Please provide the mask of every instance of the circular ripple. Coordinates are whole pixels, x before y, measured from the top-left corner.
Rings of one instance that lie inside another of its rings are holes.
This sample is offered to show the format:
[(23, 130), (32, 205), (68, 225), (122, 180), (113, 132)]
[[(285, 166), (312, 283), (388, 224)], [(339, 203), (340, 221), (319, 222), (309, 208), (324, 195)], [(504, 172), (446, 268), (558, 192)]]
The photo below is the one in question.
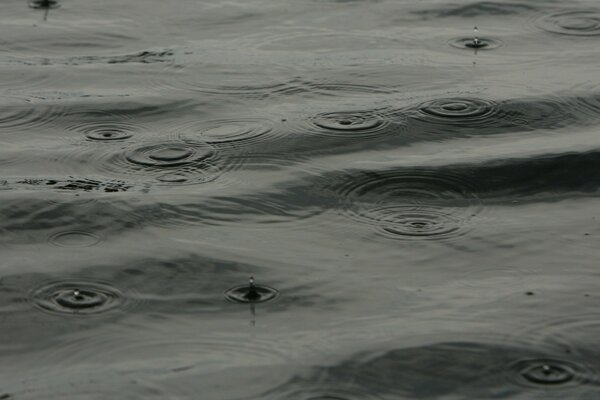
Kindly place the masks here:
[(335, 190), (342, 199), (347, 213), (357, 221), (378, 227), (380, 233), (388, 237), (407, 240), (432, 239), (447, 239), (465, 234), (468, 230), (470, 220), (480, 211), (481, 204), (478, 198), (464, 181), (456, 176), (442, 174), (438, 171), (421, 170), (410, 171), (361, 173), (356, 177)]
[(215, 120), (203, 122), (193, 122), (174, 127), (181, 133), (183, 140), (199, 140), (206, 143), (213, 144), (241, 144), (245, 145), (264, 141), (277, 135), (275, 131), (273, 122), (267, 119), (253, 118), (240, 118), (238, 119), (229, 119)]
[(566, 35), (583, 36), (591, 36), (600, 35), (600, 12), (593, 10), (581, 10), (577, 11), (569, 11), (552, 14), (542, 17), (536, 21), (536, 26), (541, 29), (551, 33)]
[[(198, 56), (189, 51), (189, 54), (177, 54), (175, 64), (169, 66), (161, 77), (164, 81), (159, 84), (172, 88), (198, 93), (217, 94), (231, 94), (244, 97), (257, 98), (264, 98), (272, 96), (280, 92), (285, 92), (294, 86), (293, 79), (293, 74), (287, 67), (271, 64), (260, 63), (256, 64), (240, 64), (232, 60), (225, 60), (221, 63), (198, 63)], [(210, 56), (203, 54), (202, 59)]]
[(62, 247), (87, 247), (92, 246), (98, 244), (101, 240), (99, 237), (91, 233), (80, 231), (69, 231), (65, 232), (62, 232), (55, 234), (50, 237), (49, 242), (54, 245)]
[(162, 184), (168, 185), (197, 184), (210, 182), (215, 180), (223, 173), (217, 164), (217, 155), (213, 148), (206, 144), (199, 144), (193, 145), (180, 142), (165, 142), (156, 144), (135, 147), (111, 153), (104, 163), (106, 168), (110, 171), (118, 174), (147, 176)]
[(39, 127), (47, 124), (55, 120), (63, 115), (65, 110), (63, 106), (53, 105), (37, 104), (33, 101), (16, 97), (8, 97), (4, 96), (0, 98), (0, 129), (29, 129)]
[(471, 36), (471, 38), (464, 37), (462, 38), (457, 38), (451, 39), (448, 43), (453, 47), (461, 49), (480, 50), (491, 50), (496, 49), (502, 46), (503, 42), (497, 39), (487, 38), (479, 38), (476, 44)]
[(419, 107), (419, 112), (418, 119), (429, 123), (444, 124), (452, 124), (474, 126), (485, 125), (495, 122), (499, 113), (499, 108), (496, 102), (486, 100), (471, 98), (448, 98), (446, 99), (438, 99), (422, 103)]
[(138, 127), (134, 125), (121, 122), (117, 123), (113, 122), (105, 122), (95, 123), (90, 123), (80, 124), (67, 129), (81, 133), (91, 140), (98, 141), (116, 141), (128, 139), (134, 135), (138, 129)]
[(74, 280), (70, 281), (53, 282), (46, 284), (33, 291), (31, 295), (31, 300), (38, 309), (51, 313), (64, 314), (91, 315), (103, 313), (113, 310), (122, 306), (125, 300), (120, 291), (106, 283)]
[(399, 129), (404, 127), (401, 120), (393, 121), (384, 112), (370, 111), (343, 111), (339, 112), (331, 112), (319, 114), (309, 119), (310, 125), (310, 132), (320, 136), (339, 138), (346, 138), (361, 139), (388, 134), (397, 133)]
[(255, 285), (251, 288), (248, 284), (234, 287), (227, 290), (224, 294), (227, 299), (233, 302), (240, 303), (260, 303), (273, 300), (279, 296), (279, 291), (271, 287), (263, 285)]
[(161, 168), (162, 167), (171, 167), (184, 165), (194, 163), (210, 157), (213, 153), (213, 149), (207, 146), (200, 148), (195, 148), (180, 144), (175, 143), (171, 144), (166, 144), (150, 145), (137, 148), (128, 153), (126, 157), (128, 161), (136, 165)]
[(546, 388), (572, 386), (581, 384), (587, 381), (588, 371), (584, 367), (574, 363), (561, 360), (551, 359), (534, 359), (520, 361), (512, 365), (511, 369), (515, 372), (516, 382), (525, 385)]

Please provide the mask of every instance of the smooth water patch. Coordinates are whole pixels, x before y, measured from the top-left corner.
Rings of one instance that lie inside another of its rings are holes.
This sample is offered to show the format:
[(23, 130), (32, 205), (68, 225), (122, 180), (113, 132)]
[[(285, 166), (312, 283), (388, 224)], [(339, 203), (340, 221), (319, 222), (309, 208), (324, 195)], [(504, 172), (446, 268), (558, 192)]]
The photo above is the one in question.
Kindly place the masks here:
[(581, 36), (593, 36), (600, 35), (600, 11), (596, 10), (574, 10), (570, 11), (565, 11), (541, 17), (536, 22), (536, 26), (545, 31), (562, 35)]

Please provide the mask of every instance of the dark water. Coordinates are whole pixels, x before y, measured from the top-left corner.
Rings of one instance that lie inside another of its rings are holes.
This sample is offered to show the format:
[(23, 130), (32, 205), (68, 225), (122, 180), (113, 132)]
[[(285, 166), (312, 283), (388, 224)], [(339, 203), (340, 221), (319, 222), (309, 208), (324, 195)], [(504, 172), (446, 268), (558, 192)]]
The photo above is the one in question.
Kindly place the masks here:
[(600, 235), (600, 3), (593, 0), (466, 1), (318, 0), (172, 1), (4, 0), (0, 16), (0, 250), (0, 399), (276, 399), (280, 400), (439, 399), (598, 399), (600, 395), (600, 333), (598, 248)]

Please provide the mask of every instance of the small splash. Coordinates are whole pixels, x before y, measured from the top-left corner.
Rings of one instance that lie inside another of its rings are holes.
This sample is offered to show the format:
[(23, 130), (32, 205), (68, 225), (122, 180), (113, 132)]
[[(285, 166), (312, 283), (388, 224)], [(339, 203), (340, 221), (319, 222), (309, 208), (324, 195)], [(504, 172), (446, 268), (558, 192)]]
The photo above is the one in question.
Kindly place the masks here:
[(94, 141), (120, 141), (128, 139), (138, 132), (138, 127), (132, 124), (120, 122), (99, 122), (97, 123), (88, 123), (77, 125), (67, 129), (83, 134), (87, 138)]
[(241, 303), (260, 303), (272, 300), (279, 296), (279, 291), (268, 286), (262, 285), (256, 285), (253, 277), (250, 277), (248, 285), (242, 285), (231, 288), (225, 292), (225, 297), (232, 302)]
[(561, 12), (541, 17), (536, 22), (537, 27), (547, 32), (565, 35), (580, 36), (591, 36), (600, 35), (600, 11), (594, 10), (576, 10)]
[(55, 0), (30, 0), (28, 4), (29, 4), (29, 7), (36, 9), (54, 9), (60, 7), (59, 1)]
[(54, 245), (62, 247), (88, 247), (93, 246), (97, 244), (101, 241), (100, 237), (91, 233), (82, 231), (68, 231), (64, 232), (61, 232), (53, 235), (49, 238), (49, 242)]
[(521, 361), (515, 364), (513, 368), (518, 375), (517, 380), (522, 384), (544, 388), (560, 387), (576, 385), (584, 383), (588, 378), (588, 371), (584, 367), (574, 363), (555, 359), (535, 359)]
[(473, 37), (469, 38), (458, 38), (452, 39), (448, 42), (451, 46), (459, 48), (464, 48), (477, 50), (484, 49), (494, 49), (500, 47), (502, 44), (502, 42), (498, 40), (489, 38), (480, 38), (478, 35), (478, 28), (475, 26), (473, 30)]
[(120, 307), (124, 304), (125, 299), (119, 290), (106, 283), (74, 280), (48, 283), (34, 290), (31, 295), (31, 302), (40, 310), (52, 313), (61, 314), (92, 315), (103, 313), (113, 310)]

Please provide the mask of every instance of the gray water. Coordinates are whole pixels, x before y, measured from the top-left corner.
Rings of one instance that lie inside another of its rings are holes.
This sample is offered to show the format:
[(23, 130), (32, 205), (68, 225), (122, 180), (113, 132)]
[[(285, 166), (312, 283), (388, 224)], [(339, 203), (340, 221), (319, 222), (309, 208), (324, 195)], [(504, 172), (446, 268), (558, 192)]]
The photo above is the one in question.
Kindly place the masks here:
[[(0, 399), (279, 399), (283, 400), (434, 399), (599, 399), (600, 393), (598, 238), (600, 234), (600, 5), (596, 0), (554, 1), (233, 0), (229, 1), (3, 0), (0, 17), (0, 252)], [(250, 275), (255, 279), (254, 295), (248, 297)]]

